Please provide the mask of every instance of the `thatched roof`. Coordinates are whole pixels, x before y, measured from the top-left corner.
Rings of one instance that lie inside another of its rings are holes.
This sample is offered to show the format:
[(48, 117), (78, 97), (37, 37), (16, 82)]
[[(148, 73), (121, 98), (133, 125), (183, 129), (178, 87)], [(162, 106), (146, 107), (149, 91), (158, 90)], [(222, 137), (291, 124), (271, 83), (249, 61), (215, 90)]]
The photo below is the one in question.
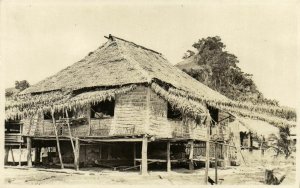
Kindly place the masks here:
[(254, 133), (258, 136), (263, 136), (266, 138), (267, 138), (271, 135), (274, 135), (279, 137), (279, 128), (276, 127), (264, 121), (256, 120), (248, 118), (246, 118), (238, 117), (237, 119), (242, 125), (243, 126), (247, 129), (253, 133)]
[(117, 86), (135, 83), (150, 83), (156, 79), (172, 85), (177, 88), (187, 91), (197, 93), (203, 96), (207, 96), (212, 99), (217, 100), (228, 100), (226, 97), (204, 85), (183, 72), (168, 62), (161, 54), (154, 51), (116, 37), (112, 37), (112, 40), (109, 40), (103, 45), (93, 52), (89, 53), (85, 58), (74, 64), (66, 68), (54, 75), (45, 79), (23, 91), (22, 94), (31, 93), (36, 93), (57, 90), (66, 89), (79, 90), (77, 89), (105, 86)]
[[(120, 90), (121, 93), (125, 93), (133, 89), (132, 85), (137, 85), (141, 84), (151, 86), (152, 90), (169, 102), (176, 108), (178, 108), (184, 112), (195, 117), (208, 113), (204, 103), (217, 108), (243, 116), (260, 119), (279, 126), (295, 126), (295, 121), (289, 121), (285, 118), (292, 114), (292, 117), (296, 117), (294, 110), (265, 106), (257, 106), (249, 104), (236, 102), (231, 100), (194, 79), (171, 64), (159, 53), (136, 44), (114, 36), (110, 36), (108, 41), (103, 45), (88, 55), (83, 59), (66, 68), (54, 75), (45, 79), (21, 92), (14, 100), (6, 103), (6, 114), (17, 115), (21, 115), (22, 113), (39, 109), (60, 108), (64, 108), (67, 106), (78, 106), (78, 104), (86, 104), (82, 101), (94, 102), (104, 100), (111, 97), (109, 93), (116, 93)], [(96, 93), (81, 94), (92, 90)], [(86, 97), (93, 98), (86, 101)], [(109, 92), (102, 92), (106, 90)]]

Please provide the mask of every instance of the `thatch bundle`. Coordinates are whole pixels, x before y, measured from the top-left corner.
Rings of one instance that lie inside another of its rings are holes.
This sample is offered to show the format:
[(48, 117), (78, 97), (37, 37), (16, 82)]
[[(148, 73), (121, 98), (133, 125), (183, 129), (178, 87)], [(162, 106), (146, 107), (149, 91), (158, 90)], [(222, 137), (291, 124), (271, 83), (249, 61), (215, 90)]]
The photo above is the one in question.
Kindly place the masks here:
[(157, 84), (156, 83), (152, 83), (151, 86), (152, 90), (161, 97), (170, 103), (173, 108), (180, 110), (183, 114), (197, 118), (205, 116), (208, 114), (208, 111), (206, 107), (205, 107), (200, 103), (193, 100), (189, 99), (179, 96), (177, 96), (165, 90)]
[(57, 91), (45, 93), (40, 94), (31, 96), (29, 94), (17, 97), (11, 98), (7, 100), (6, 107), (6, 117), (7, 119), (11, 118), (12, 119), (28, 117), (37, 113), (38, 112), (48, 112), (52, 109), (55, 111), (61, 111), (65, 109), (74, 109), (83, 107), (92, 103), (97, 103), (105, 100), (109, 100), (114, 99), (117, 94), (124, 94), (135, 89), (137, 85), (133, 84), (131, 85), (122, 87), (105, 90), (98, 90), (81, 93), (75, 96), (74, 93)]
[[(171, 87), (167, 90), (172, 94), (192, 99), (196, 101), (203, 102), (209, 105), (224, 111), (232, 112), (233, 113), (244, 117), (248, 117), (265, 121), (278, 127), (284, 126), (288, 126), (292, 127), (296, 126), (296, 121), (292, 121), (296, 119), (296, 113), (294, 109), (288, 108), (283, 108), (275, 106), (261, 105), (255, 105), (250, 103), (233, 101), (228, 99), (223, 101), (215, 100), (211, 99), (207, 96), (200, 96), (193, 93), (174, 88)], [(291, 118), (292, 120), (287, 120)]]

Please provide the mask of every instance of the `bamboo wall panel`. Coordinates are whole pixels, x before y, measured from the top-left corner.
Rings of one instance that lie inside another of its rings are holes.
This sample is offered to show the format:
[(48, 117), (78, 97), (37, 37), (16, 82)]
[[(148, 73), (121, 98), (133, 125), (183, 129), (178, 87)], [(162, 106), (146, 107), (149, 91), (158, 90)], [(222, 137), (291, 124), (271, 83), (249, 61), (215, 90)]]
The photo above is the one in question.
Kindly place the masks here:
[(105, 136), (109, 135), (110, 130), (112, 123), (112, 118), (108, 118), (104, 119), (91, 119), (91, 136)]
[(150, 94), (149, 114), (149, 134), (164, 138), (170, 138), (172, 137), (172, 133), (171, 124), (168, 123), (167, 116), (167, 102), (161, 98), (155, 93), (151, 90), (149, 90)]
[(110, 135), (124, 135), (141, 134), (145, 133), (145, 127), (147, 115), (147, 108), (146, 110), (147, 102), (147, 87), (140, 86), (134, 90), (124, 95), (118, 95), (116, 98), (114, 118), (111, 130)]

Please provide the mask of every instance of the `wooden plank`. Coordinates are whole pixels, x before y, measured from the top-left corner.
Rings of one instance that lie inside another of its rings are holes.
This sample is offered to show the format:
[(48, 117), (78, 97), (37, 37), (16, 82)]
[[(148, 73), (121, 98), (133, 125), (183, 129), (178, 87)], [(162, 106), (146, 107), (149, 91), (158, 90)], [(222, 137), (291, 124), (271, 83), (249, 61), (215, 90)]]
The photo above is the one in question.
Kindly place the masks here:
[(78, 137), (76, 138), (75, 139), (75, 151), (76, 155), (75, 153), (76, 158), (75, 156), (74, 161), (75, 169), (78, 170), (79, 170), (79, 158), (80, 154), (79, 156), (80, 152), (80, 142)]
[(80, 139), (80, 140), (96, 142), (138, 142), (138, 141), (142, 142), (144, 140), (141, 138), (122, 138), (108, 139), (102, 138), (104, 139), (85, 139), (84, 138)]
[(27, 165), (28, 167), (32, 167), (32, 159), (31, 155), (32, 141), (31, 137), (27, 137)]
[(170, 172), (171, 170), (171, 163), (170, 152), (170, 148), (171, 144), (169, 140), (167, 143), (167, 172)]
[(52, 109), (51, 112), (52, 117), (53, 125), (54, 128), (56, 141), (57, 145), (57, 149), (58, 153), (61, 166), (61, 169), (64, 169), (64, 165), (62, 159), (60, 148), (59, 138), (58, 137), (56, 125), (54, 114), (54, 109)]
[(148, 138), (145, 136), (144, 135), (142, 142), (142, 154), (141, 152), (142, 159), (141, 164), (142, 162), (141, 167), (141, 173), (142, 175), (146, 175), (148, 172), (147, 154), (148, 146)]
[(210, 137), (210, 132), (211, 118), (209, 114), (208, 113), (206, 121), (207, 131), (206, 149), (206, 153), (205, 166), (205, 170), (204, 183), (206, 186), (208, 181), (208, 177), (209, 161), (209, 153), (210, 145), (209, 147)]
[[(147, 159), (148, 162), (156, 162), (167, 163), (167, 160), (165, 159)], [(174, 163), (176, 162), (180, 162), (185, 161), (187, 160), (169, 160)], [(139, 162), (142, 162), (142, 159), (138, 158), (134, 159)]]

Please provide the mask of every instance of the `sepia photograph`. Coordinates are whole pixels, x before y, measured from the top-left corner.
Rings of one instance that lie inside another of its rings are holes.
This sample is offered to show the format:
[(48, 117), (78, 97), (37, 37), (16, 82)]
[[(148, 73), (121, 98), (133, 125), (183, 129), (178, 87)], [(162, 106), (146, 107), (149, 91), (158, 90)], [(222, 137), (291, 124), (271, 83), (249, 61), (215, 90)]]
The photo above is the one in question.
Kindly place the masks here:
[(299, 129), (297, 125), (297, 108), (299, 104), (300, 75), (299, 54), (299, 0), (264, 0), (260, 1), (224, 0), (153, 1), (61, 0), (0, 0), (0, 48), (1, 150), (2, 164), (1, 168), (2, 186), (66, 185), (127, 186), (163, 186), (196, 187), (208, 185), (248, 185), (273, 185), (299, 187), (297, 156)]

